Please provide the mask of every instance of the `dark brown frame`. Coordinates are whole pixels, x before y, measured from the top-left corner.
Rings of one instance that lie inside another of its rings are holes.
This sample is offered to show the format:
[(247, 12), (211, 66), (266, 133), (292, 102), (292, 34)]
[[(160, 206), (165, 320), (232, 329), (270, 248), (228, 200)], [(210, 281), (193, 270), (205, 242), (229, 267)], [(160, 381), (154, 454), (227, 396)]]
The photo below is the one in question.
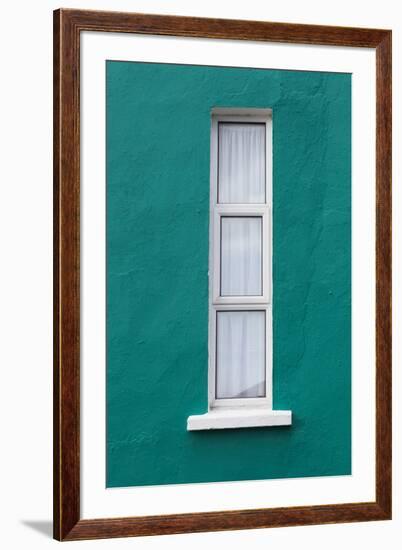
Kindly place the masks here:
[[(60, 9), (54, 12), (54, 537), (59, 540), (72, 540), (273, 527), (391, 519), (391, 230), (391, 31), (386, 30), (216, 19)], [(157, 516), (95, 519), (80, 519), (80, 102), (80, 31), (94, 31), (277, 42), (371, 48), (376, 49), (376, 498), (374, 502), (181, 514)]]

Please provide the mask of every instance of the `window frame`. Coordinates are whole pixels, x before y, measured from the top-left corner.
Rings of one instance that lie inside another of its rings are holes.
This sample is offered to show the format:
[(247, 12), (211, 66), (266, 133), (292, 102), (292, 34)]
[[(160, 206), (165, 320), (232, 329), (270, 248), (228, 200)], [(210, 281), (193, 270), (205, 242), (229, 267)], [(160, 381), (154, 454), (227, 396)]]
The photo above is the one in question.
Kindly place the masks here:
[[(272, 109), (239, 108), (214, 108), (211, 112), (210, 167), (210, 227), (209, 250), (209, 324), (208, 411), (224, 408), (252, 409), (257, 408), (272, 409), (272, 241)], [(216, 398), (217, 315), (219, 311), (265, 311), (265, 397), (229, 398)], [(218, 131), (220, 122), (265, 124), (265, 203), (218, 203), (219, 184), (218, 163)], [(220, 296), (221, 272), (221, 218), (226, 217), (260, 217), (262, 222), (262, 294), (257, 296)]]

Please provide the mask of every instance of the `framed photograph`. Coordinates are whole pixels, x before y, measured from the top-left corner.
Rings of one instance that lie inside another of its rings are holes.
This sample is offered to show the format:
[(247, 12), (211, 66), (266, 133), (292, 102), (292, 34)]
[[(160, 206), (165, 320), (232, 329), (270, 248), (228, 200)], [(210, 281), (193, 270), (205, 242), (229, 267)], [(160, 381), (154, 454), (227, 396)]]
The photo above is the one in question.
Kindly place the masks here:
[(386, 30), (59, 9), (54, 14), (54, 538), (72, 540), (380, 520), (391, 519), (391, 31)]

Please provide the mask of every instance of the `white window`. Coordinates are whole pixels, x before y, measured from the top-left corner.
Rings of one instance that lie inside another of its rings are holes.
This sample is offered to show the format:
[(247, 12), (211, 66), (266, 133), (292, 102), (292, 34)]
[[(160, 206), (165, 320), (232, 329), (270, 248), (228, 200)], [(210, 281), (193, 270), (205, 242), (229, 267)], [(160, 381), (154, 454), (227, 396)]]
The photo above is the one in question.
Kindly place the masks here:
[(211, 185), (210, 192), (209, 329), (208, 407), (207, 414), (188, 417), (188, 430), (284, 425), (291, 425), (291, 411), (272, 411), (272, 112), (268, 109), (215, 109), (212, 114), (211, 127)]

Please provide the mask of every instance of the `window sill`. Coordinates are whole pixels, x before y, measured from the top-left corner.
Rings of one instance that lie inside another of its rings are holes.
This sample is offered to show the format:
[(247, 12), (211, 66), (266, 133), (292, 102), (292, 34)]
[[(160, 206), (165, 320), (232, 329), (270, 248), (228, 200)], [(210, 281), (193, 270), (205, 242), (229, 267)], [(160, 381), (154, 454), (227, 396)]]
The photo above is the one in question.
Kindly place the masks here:
[(187, 431), (193, 431), (219, 429), (243, 428), (258, 427), (281, 426), (287, 426), (292, 424), (292, 412), (285, 410), (274, 410), (259, 408), (247, 409), (238, 407), (232, 409), (224, 407), (209, 410), (206, 414), (200, 415), (195, 415), (188, 417), (187, 424)]

